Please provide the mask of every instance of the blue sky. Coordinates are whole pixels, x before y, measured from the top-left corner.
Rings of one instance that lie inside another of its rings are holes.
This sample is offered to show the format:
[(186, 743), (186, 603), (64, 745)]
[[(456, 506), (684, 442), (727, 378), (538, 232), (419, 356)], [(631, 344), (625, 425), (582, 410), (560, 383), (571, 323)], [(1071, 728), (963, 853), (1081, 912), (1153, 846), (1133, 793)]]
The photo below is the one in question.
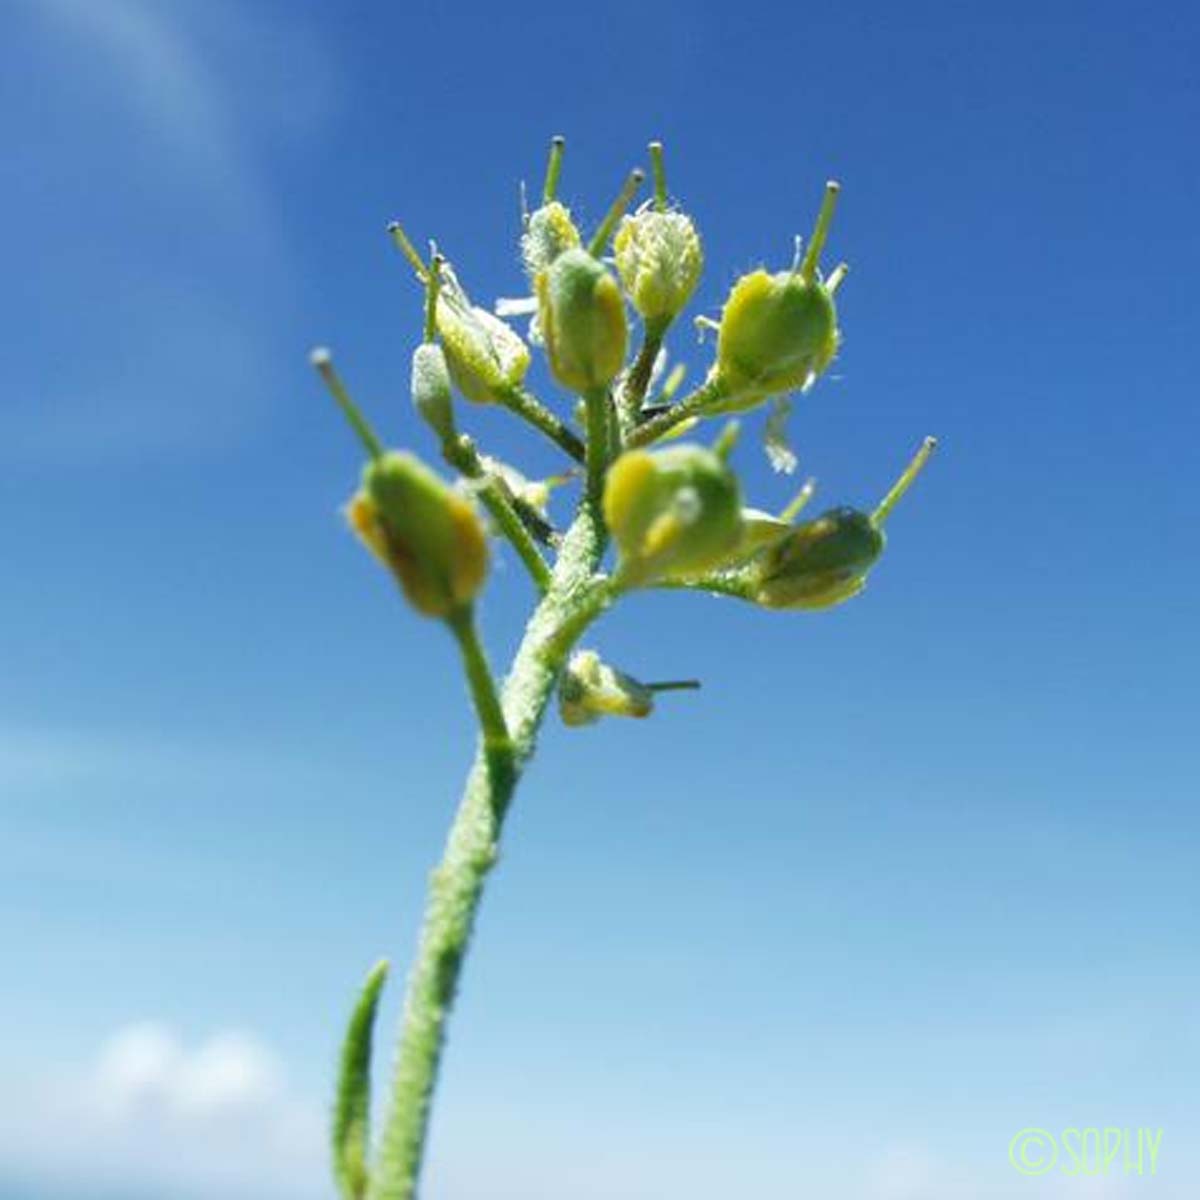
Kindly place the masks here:
[[(1194, 482), (1200, 18), (1185, 4), (1003, 5), (513, 6), (20, 0), (9, 8), (0, 113), (6, 158), (0, 502), (0, 941), (6, 948), (0, 1100), (0, 1193), (28, 1200), (325, 1196), (323, 1114), (339, 1026), (361, 972), (382, 953), (403, 965), (470, 748), (471, 728), (449, 640), (404, 609), (336, 516), (358, 472), (355, 448), (308, 372), (306, 349), (325, 341), (388, 438), (433, 454), (405, 399), (421, 299), (382, 231), (389, 217), (443, 246), (478, 299), (519, 292), (517, 183), (539, 179), (550, 134), (569, 136), (563, 196), (594, 221), (651, 136), (666, 141), (672, 190), (702, 228), (709, 266), (694, 311), (713, 314), (741, 270), (786, 264), (831, 175), (845, 188), (830, 251), (854, 267), (840, 298), (846, 345), (832, 375), (795, 406), (792, 437), (827, 502), (873, 502), (926, 432), (943, 439), (938, 458), (891, 522), (889, 551), (863, 597), (830, 615), (771, 614), (704, 597), (637, 596), (599, 626), (591, 643), (641, 678), (699, 675), (705, 690), (664, 701), (652, 722), (567, 731), (553, 717), (514, 814), (454, 1024), (426, 1191), (445, 1200), (760, 1195), (887, 1200), (1195, 1195), (1200, 1039), (1194, 678), (1200, 509)], [(1091, 1125), (1163, 1128), (1155, 1179), (1021, 1179), (1006, 1160), (1017, 1130)], [(531, 596), (517, 565), (502, 553), (482, 611), (492, 657), (506, 659)], [(538, 473), (557, 460), (491, 413), (470, 412), (482, 442)], [(737, 458), (753, 501), (774, 508), (796, 487), (764, 464), (752, 419)], [(671, 348), (700, 374), (712, 353), (681, 328)], [(386, 1062), (399, 989), (383, 1013)]]

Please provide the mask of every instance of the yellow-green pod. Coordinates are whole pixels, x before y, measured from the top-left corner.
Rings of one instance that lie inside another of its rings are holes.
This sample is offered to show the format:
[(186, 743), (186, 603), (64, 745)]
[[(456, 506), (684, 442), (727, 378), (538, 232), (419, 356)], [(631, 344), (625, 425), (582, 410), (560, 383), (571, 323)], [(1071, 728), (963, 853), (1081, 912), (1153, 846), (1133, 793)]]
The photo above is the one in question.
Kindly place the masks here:
[(726, 301), (719, 327), (716, 371), (726, 398), (721, 408), (737, 411), (753, 407), (769, 396), (807, 387), (824, 371), (837, 353), (840, 337), (833, 294), (840, 279), (823, 280), (817, 267), (829, 230), (839, 190), (837, 183), (830, 181), (804, 257), (799, 255), (791, 270), (774, 274), (759, 269), (738, 280)]
[(525, 269), (531, 281), (550, 266), (557, 257), (568, 250), (581, 247), (581, 236), (571, 217), (569, 210), (558, 201), (549, 201), (529, 215), (521, 241), (521, 252)]
[(724, 408), (738, 410), (754, 407), (768, 396), (804, 387), (823, 371), (836, 355), (839, 339), (834, 299), (820, 281), (787, 271), (772, 275), (760, 269), (737, 280), (723, 311), (718, 337), (717, 358), (719, 378), (731, 399)]
[(884, 533), (870, 515), (848, 507), (838, 507), (795, 527), (791, 532), (764, 551), (757, 570), (756, 601), (765, 607), (787, 609), (821, 609), (834, 606), (858, 594), (864, 587), (867, 574), (885, 549)]
[(389, 452), (370, 462), (364, 470), (362, 488), (347, 506), (348, 521), (367, 547), (393, 572), (410, 602), (421, 614), (442, 618), (472, 601), (483, 585), (489, 563), (485, 529), (471, 504), (416, 458), (404, 452)]
[(582, 650), (573, 655), (561, 679), (558, 693), (560, 714), (564, 723), (570, 726), (582, 726), (594, 723), (602, 716), (620, 716), (645, 719), (653, 711), (654, 695), (651, 689), (630, 676), (604, 663), (594, 651)]
[(562, 385), (583, 395), (609, 386), (624, 366), (628, 339), (627, 319), (619, 286), (606, 268), (586, 251), (575, 247), (562, 253), (537, 277), (536, 284), (540, 325), (552, 373)]
[(614, 240), (614, 247), (618, 274), (635, 308), (648, 323), (664, 323), (673, 320), (688, 303), (698, 283), (703, 265), (703, 254), (700, 240), (692, 220), (682, 213), (646, 209), (623, 219)]
[(604, 518), (621, 553), (621, 572), (629, 583), (643, 583), (669, 575), (684, 575), (705, 570), (726, 560), (739, 544), (743, 531), (741, 493), (737, 478), (720, 456), (701, 446), (687, 443), (653, 451), (635, 450), (622, 454), (608, 471), (603, 500)]

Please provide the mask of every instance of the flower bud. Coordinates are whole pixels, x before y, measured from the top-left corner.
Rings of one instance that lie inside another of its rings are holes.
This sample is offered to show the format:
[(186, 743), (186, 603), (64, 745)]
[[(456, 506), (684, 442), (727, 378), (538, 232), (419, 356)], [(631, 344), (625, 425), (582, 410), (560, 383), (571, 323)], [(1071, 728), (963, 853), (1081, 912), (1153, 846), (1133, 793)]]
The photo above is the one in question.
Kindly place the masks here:
[(765, 550), (759, 566), (755, 600), (764, 607), (792, 609), (821, 609), (834, 606), (858, 594), (865, 585), (866, 575), (884, 550), (884, 534), (872, 517), (853, 508), (841, 507), (827, 512), (810, 521), (797, 525), (788, 535)]
[(621, 572), (630, 582), (646, 582), (668, 574), (681, 575), (702, 571), (723, 562), (737, 548), (742, 534), (741, 492), (737, 479), (720, 456), (705, 448), (687, 443), (655, 451), (635, 450), (622, 454), (608, 472), (603, 501), (605, 520), (621, 552)]
[(396, 577), (410, 603), (424, 615), (444, 617), (472, 600), (480, 590), (487, 572), (488, 552), (483, 525), (470, 503), (412, 455), (393, 451), (371, 461), (364, 470), (362, 489), (352, 499), (346, 512), (349, 522), (362, 541)]
[(413, 404), (419, 414), (445, 443), (456, 436), (450, 377), (443, 348), (435, 343), (422, 343), (415, 350), (412, 358), (411, 385)]
[(500, 402), (504, 393), (522, 383), (530, 365), (530, 351), (517, 333), (490, 312), (472, 305), (448, 266), (442, 266), (443, 283), (436, 302), (436, 328), (441, 337), (450, 374), (458, 388), (467, 399), (476, 403)]
[(532, 281), (553, 262), (562, 252), (581, 246), (581, 237), (571, 218), (569, 210), (558, 201), (549, 201), (529, 215), (521, 241), (521, 254), (527, 274)]
[(562, 677), (559, 688), (559, 707), (562, 720), (569, 726), (581, 726), (594, 723), (602, 716), (648, 717), (653, 710), (654, 698), (651, 688), (603, 662), (594, 651), (579, 651), (573, 655)]
[(683, 213), (646, 209), (623, 219), (614, 240), (617, 269), (624, 287), (637, 311), (648, 322), (670, 322), (686, 306), (698, 282), (703, 264), (701, 243), (693, 222)]
[(628, 333), (623, 300), (617, 283), (601, 263), (584, 250), (575, 247), (560, 254), (536, 280), (540, 324), (552, 372), (562, 385), (577, 392), (585, 393), (609, 386), (624, 365)]

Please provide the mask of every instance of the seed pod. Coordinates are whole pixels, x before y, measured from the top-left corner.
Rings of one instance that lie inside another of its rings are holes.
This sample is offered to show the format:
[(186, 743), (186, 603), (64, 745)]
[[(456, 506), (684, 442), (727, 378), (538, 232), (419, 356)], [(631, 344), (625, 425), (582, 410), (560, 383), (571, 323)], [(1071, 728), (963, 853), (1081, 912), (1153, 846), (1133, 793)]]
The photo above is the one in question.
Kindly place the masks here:
[(483, 526), (472, 505), (411, 454), (391, 452), (371, 461), (364, 470), (362, 489), (353, 497), (346, 512), (350, 525), (368, 548), (393, 572), (411, 604), (426, 616), (444, 617), (471, 601), (480, 591), (487, 572), (488, 550)]
[(718, 375), (732, 399), (725, 407), (734, 411), (754, 407), (767, 396), (802, 388), (823, 371), (835, 355), (839, 338), (833, 299), (819, 282), (810, 283), (790, 271), (772, 275), (760, 270), (742, 277), (735, 285), (724, 308), (718, 339)]
[[(808, 522), (802, 523), (781, 539), (766, 547), (751, 565), (756, 584), (755, 601), (769, 608), (823, 609), (843, 602), (864, 590), (867, 575), (886, 547), (883, 525), (928, 462), (938, 442), (927, 436), (895, 483), (870, 515), (845, 506), (833, 509)], [(811, 480), (782, 515), (786, 518), (796, 514), (812, 493)]]
[(456, 435), (450, 377), (444, 352), (441, 346), (434, 343), (421, 343), (415, 350), (412, 358), (411, 385), (413, 404), (418, 413), (431, 427), (444, 442), (453, 439)]
[(830, 183), (827, 188), (825, 200), (806, 254), (789, 271), (772, 274), (760, 269), (739, 279), (730, 293), (720, 321), (717, 352), (717, 373), (729, 398), (722, 407), (733, 411), (754, 407), (767, 396), (806, 387), (831, 363), (840, 342), (832, 290), (820, 279), (817, 262), (827, 234), (837, 194), (837, 184)]
[(683, 213), (646, 209), (623, 219), (614, 240), (617, 270), (634, 307), (647, 322), (670, 322), (683, 310), (695, 289), (703, 266), (703, 253), (699, 237), (692, 221)]
[(785, 537), (767, 549), (760, 560), (755, 600), (768, 608), (821, 609), (834, 606), (858, 594), (864, 588), (867, 573), (882, 553), (885, 545), (884, 534), (869, 515), (847, 506), (826, 511), (813, 520), (798, 525)]
[(603, 502), (605, 520), (621, 552), (621, 573), (628, 582), (646, 583), (666, 575), (681, 575), (702, 571), (723, 561), (737, 548), (742, 534), (741, 490), (735, 475), (718, 455), (701, 446), (687, 443), (655, 451), (633, 450), (621, 455), (608, 472)]
[(579, 651), (573, 655), (561, 679), (559, 689), (559, 708), (562, 719), (568, 726), (582, 726), (594, 723), (602, 716), (648, 717), (653, 710), (654, 696), (650, 688), (622, 672), (604, 663), (594, 651)]
[(436, 329), (442, 340), (450, 375), (466, 399), (476, 403), (501, 402), (504, 394), (522, 383), (530, 365), (530, 352), (523, 339), (504, 322), (486, 310), (472, 305), (449, 266), (442, 266), (442, 286), (436, 301)]
[(581, 236), (571, 217), (569, 210), (558, 201), (549, 201), (529, 215), (521, 241), (521, 254), (526, 271), (531, 281), (550, 266), (561, 253), (581, 246)]
[(624, 365), (628, 334), (624, 305), (617, 282), (600, 262), (584, 250), (576, 248), (562, 252), (536, 280), (540, 324), (552, 372), (562, 385), (581, 394), (609, 386)]

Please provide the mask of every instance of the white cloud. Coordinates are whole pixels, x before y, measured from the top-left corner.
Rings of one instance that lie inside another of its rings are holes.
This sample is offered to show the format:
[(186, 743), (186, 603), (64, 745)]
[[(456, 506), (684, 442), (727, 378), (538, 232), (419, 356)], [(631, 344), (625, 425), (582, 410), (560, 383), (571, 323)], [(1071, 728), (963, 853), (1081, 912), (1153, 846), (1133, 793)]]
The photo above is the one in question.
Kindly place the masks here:
[(114, 1034), (101, 1049), (91, 1079), (91, 1099), (100, 1115), (120, 1123), (149, 1111), (173, 1122), (216, 1121), (256, 1113), (274, 1104), (283, 1093), (280, 1065), (265, 1047), (249, 1035), (235, 1032), (215, 1035), (189, 1052), (169, 1029), (156, 1023), (132, 1025)]
[(328, 1195), (324, 1118), (319, 1106), (293, 1092), (280, 1061), (260, 1039), (243, 1031), (220, 1032), (191, 1045), (169, 1026), (147, 1021), (121, 1028), (107, 1038), (87, 1067), (0, 1095), (0, 1127), (9, 1132), (7, 1140), (0, 1138), (0, 1169), (49, 1188), (66, 1188), (82, 1200), (111, 1188), (169, 1196), (307, 1200)]

